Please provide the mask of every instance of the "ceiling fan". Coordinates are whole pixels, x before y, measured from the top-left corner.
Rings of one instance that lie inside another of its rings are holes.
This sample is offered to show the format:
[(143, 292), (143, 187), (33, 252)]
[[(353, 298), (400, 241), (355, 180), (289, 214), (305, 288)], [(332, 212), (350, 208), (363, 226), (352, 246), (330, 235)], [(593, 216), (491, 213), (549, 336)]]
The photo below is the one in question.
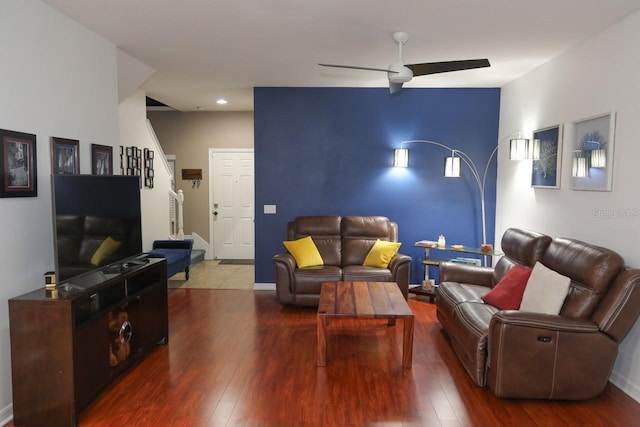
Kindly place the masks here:
[(405, 32), (394, 32), (393, 37), (394, 41), (398, 44), (399, 50), (399, 60), (393, 63), (386, 69), (319, 63), (320, 66), (328, 67), (375, 71), (387, 72), (388, 74), (390, 93), (394, 93), (400, 90), (403, 84), (410, 81), (414, 76), (418, 76), (471, 69), (487, 67), (491, 67), (488, 59), (461, 60), (455, 61), (436, 62), (413, 64), (406, 64), (402, 57), (402, 48), (409, 38), (409, 34)]

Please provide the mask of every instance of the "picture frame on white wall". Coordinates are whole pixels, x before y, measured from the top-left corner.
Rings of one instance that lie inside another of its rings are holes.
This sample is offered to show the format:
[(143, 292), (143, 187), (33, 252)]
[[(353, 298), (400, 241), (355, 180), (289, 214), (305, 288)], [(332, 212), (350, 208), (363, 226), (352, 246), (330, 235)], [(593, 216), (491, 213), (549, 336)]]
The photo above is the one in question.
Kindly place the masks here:
[(571, 190), (612, 191), (612, 180), (615, 134), (615, 112), (609, 112), (573, 122), (572, 166), (571, 185)]
[(531, 184), (533, 188), (560, 189), (563, 128), (561, 124), (540, 129), (533, 132), (533, 149), (532, 172)]

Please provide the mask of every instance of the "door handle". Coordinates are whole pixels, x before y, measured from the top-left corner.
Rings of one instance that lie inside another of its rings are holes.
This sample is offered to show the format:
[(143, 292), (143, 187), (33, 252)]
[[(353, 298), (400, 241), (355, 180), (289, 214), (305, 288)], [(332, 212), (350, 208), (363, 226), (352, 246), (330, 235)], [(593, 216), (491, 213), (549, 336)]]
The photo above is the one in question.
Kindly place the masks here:
[(213, 211), (213, 215), (216, 216), (218, 215), (218, 212), (217, 211)]

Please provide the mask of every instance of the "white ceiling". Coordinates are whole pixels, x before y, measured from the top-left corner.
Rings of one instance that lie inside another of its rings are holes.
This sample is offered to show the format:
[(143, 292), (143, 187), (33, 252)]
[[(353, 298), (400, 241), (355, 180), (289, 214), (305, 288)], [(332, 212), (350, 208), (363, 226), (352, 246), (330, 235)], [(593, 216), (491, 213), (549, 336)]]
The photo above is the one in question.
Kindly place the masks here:
[[(144, 85), (147, 95), (181, 111), (210, 110), (253, 110), (252, 88), (257, 86), (342, 87), (388, 87), (386, 74), (381, 72), (336, 69), (319, 67), (318, 62), (385, 68), (397, 59), (397, 47), (390, 35), (395, 31), (408, 31), (411, 36), (404, 48), (404, 60), (409, 63), (488, 58), (493, 66), (488, 68), (417, 77), (404, 87), (499, 87), (524, 74), (640, 9), (640, 0), (284, 0), (113, 0), (105, 1), (69, 0), (42, 0), (114, 43), (124, 51), (157, 71)], [(228, 98), (229, 104), (221, 108), (214, 102), (220, 97)]]

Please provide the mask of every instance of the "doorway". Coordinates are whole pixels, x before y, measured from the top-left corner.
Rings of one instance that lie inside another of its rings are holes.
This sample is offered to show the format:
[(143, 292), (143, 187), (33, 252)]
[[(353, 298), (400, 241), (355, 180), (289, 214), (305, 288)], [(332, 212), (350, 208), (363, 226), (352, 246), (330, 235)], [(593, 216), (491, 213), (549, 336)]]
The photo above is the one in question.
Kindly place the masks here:
[(209, 217), (210, 242), (212, 242), (214, 258), (221, 259), (254, 259), (255, 255), (254, 233), (254, 149), (216, 149), (210, 148), (209, 153), (209, 206), (210, 210)]

